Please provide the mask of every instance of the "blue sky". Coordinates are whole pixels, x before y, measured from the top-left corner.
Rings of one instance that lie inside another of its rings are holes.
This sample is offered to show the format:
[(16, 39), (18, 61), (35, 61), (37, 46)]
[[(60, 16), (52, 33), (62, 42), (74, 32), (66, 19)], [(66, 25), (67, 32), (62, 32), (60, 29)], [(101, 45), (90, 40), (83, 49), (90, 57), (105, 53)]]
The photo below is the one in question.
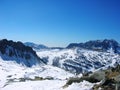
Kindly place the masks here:
[(10, 40), (21, 41), (25, 42), (28, 41), (44, 44), (50, 46), (66, 46), (70, 43), (77, 42), (84, 42), (90, 40), (103, 39), (107, 38), (108, 39), (114, 39), (120, 42), (120, 1), (118, 0), (0, 0), (0, 39), (6, 38)]

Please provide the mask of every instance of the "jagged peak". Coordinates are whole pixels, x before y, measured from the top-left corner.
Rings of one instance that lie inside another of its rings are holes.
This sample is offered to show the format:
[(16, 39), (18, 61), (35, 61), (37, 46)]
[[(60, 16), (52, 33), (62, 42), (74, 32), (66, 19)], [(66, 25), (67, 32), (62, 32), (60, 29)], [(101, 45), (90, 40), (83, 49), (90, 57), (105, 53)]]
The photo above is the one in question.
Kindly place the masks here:
[(119, 48), (120, 48), (120, 46), (118, 42), (116, 40), (112, 39), (105, 39), (103, 40), (91, 40), (84, 43), (72, 43), (67, 46), (67, 48), (73, 48), (77, 47), (87, 49), (94, 50), (107, 51), (112, 48), (114, 50), (112, 51), (116, 53), (117, 52), (120, 52), (116, 50)]
[(31, 47), (35, 50), (46, 49), (50, 48), (42, 44), (36, 44), (32, 42), (25, 42), (24, 45), (27, 46)]
[(13, 60), (17, 62), (18, 63), (22, 63), (26, 65), (26, 66), (30, 66), (34, 65), (38, 63), (43, 63), (43, 60), (38, 57), (36, 53), (31, 47), (27, 46), (26, 46), (21, 42), (19, 41), (15, 42), (11, 40), (3, 39), (1, 40), (0, 41), (0, 55), (3, 60)]

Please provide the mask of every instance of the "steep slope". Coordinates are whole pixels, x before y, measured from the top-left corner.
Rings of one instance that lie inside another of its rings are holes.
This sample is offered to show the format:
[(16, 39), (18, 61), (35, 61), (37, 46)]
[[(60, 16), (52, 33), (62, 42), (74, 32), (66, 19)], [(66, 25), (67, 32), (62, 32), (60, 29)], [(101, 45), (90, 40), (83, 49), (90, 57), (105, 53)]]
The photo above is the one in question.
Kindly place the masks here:
[[(20, 89), (25, 90), (44, 90), (42, 89), (47, 90), (58, 90), (66, 83), (66, 79), (70, 77), (73, 77), (74, 75), (59, 68), (47, 65), (40, 66), (38, 65), (31, 67), (27, 67), (19, 64), (14, 61), (8, 61), (10, 62), (3, 60), (1, 57), (0, 59), (0, 90), (22, 90)], [(54, 82), (54, 86), (53, 84)]]
[(48, 49), (48, 47), (44, 45), (40, 44), (39, 45), (31, 42), (26, 42), (23, 44), (32, 48), (37, 51), (37, 50), (44, 49)]
[(0, 58), (0, 90), (78, 90), (80, 87), (80, 90), (88, 90), (92, 88), (94, 84), (90, 83), (86, 81), (84, 81), (80, 83), (74, 83), (68, 87), (64, 88), (63, 87), (66, 83), (68, 78), (73, 77), (74, 77), (74, 75), (59, 68), (47, 65), (43, 66), (39, 66), (29, 67), (23, 66), (13, 61), (5, 61)]
[(8, 60), (6, 61), (12, 60), (17, 61), (15, 62), (20, 63), (27, 66), (31, 67), (33, 65), (39, 64), (43, 64), (43, 60), (41, 59), (37, 56), (35, 51), (32, 51), (34, 50), (30, 47), (26, 46), (22, 43), (21, 42), (17, 42), (9, 41), (5, 39), (1, 40), (0, 41), (0, 55), (3, 60)]
[(34, 49), (32, 50), (38, 51), (48, 49), (46, 50), (51, 50), (52, 48), (52, 50), (56, 49), (60, 49), (58, 50), (63, 49), (65, 48), (61, 47), (49, 47), (41, 44), (37, 44), (30, 42), (25, 42), (24, 44), (25, 46), (29, 46), (30, 47)]
[(49, 50), (37, 52), (38, 56), (43, 59), (46, 60), (47, 64), (56, 66), (72, 72), (75, 73), (81, 73), (94, 71), (94, 70), (107, 67), (111, 66), (115, 66), (115, 65), (120, 63), (120, 58), (119, 54), (117, 54), (109, 52), (104, 52), (89, 50), (78, 48), (73, 48), (75, 49), (71, 49), (55, 50)]
[[(16, 90), (22, 90), (26, 89), (33, 90), (72, 90), (79, 90), (77, 89), (86, 90), (90, 90), (93, 86), (96, 83), (90, 83), (86, 81), (81, 82), (77, 83), (74, 83), (65, 88), (63, 88), (63, 87), (68, 79), (68, 78), (73, 77), (80, 73), (80, 75), (77, 75), (77, 78), (82, 76), (81, 75), (81, 73), (92, 72), (110, 67), (117, 66), (115, 65), (120, 64), (119, 45), (120, 44), (113, 40), (105, 40), (99, 41), (101, 40), (94, 41), (90, 41), (85, 43), (77, 44), (77, 47), (76, 44), (70, 46), (65, 49), (63, 48), (54, 48), (39, 50), (38, 48), (35, 53), (31, 47), (23, 45), (23, 43), (10, 41), (4, 39), (0, 41), (0, 89), (3, 90), (11, 90), (9, 89)], [(42, 63), (46, 63), (46, 65), (36, 65), (39, 64), (44, 64)], [(86, 75), (88, 74), (83, 74)]]
[(70, 48), (68, 49), (76, 47), (92, 50), (99, 51), (109, 52), (113, 51), (115, 53), (119, 53), (120, 55), (120, 44), (116, 41), (111, 39), (111, 40), (106, 39), (104, 40), (96, 40), (90, 41), (83, 43), (72, 43), (67, 46), (67, 48)]

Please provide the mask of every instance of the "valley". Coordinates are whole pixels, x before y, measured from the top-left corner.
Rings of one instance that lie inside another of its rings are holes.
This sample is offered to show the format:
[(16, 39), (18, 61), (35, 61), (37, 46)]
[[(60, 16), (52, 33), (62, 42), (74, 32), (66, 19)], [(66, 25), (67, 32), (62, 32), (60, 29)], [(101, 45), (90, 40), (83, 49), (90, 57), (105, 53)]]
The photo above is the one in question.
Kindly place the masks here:
[[(27, 90), (25, 89), (34, 90), (92, 90), (90, 89), (97, 90), (101, 88), (101, 90), (105, 90), (103, 86), (103, 85), (107, 80), (111, 80), (113, 77), (117, 77), (120, 75), (119, 71), (110, 71), (111, 69), (109, 68), (114, 68), (114, 70), (116, 70), (115, 66), (116, 67), (120, 64), (119, 45), (116, 41), (111, 40), (97, 41), (91, 44), (91, 42), (87, 43), (87, 46), (85, 47), (77, 45), (77, 47), (75, 44), (72, 46), (64, 48), (51, 48), (44, 46), (42, 46), (33, 44), (30, 48), (31, 42), (29, 46), (27, 45), (30, 43), (25, 44), (25, 45), (20, 42), (17, 42), (5, 40), (1, 40), (0, 43), (1, 46), (0, 51), (0, 57), (1, 55), (0, 62), (0, 90), (22, 90), (20, 89)], [(106, 79), (106, 75), (111, 77), (108, 79)], [(101, 86), (101, 81), (105, 80), (103, 84)], [(114, 89), (115, 87), (113, 84), (117, 84), (114, 82), (115, 83), (111, 82), (112, 83)], [(108, 73), (110, 74), (105, 74), (106, 71), (110, 72)], [(111, 73), (115, 73), (115, 74), (111, 76)], [(94, 48), (87, 48), (90, 46)], [(109, 84), (106, 84), (108, 87), (109, 88)], [(34, 45), (35, 45), (36, 48), (34, 48)], [(20, 48), (24, 48), (25, 49), (20, 49)], [(93, 89), (94, 86), (96, 89)], [(104, 45), (106, 46), (108, 47), (104, 47)], [(103, 43), (105, 44), (100, 44)], [(38, 49), (37, 46), (39, 47)], [(101, 46), (101, 50), (100, 49)]]

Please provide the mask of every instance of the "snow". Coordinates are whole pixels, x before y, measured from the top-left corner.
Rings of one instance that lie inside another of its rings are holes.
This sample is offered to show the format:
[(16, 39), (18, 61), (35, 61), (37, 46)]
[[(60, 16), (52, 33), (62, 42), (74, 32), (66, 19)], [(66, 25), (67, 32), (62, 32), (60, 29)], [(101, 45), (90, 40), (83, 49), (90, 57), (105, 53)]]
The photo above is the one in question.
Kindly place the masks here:
[(25, 67), (21, 67), (21, 65), (14, 63), (16, 62), (10, 61), (3, 61), (0, 57), (0, 87), (3, 87), (7, 81), (8, 76), (11, 75), (12, 75), (14, 79), (14, 75), (16, 78), (22, 77), (20, 76), (24, 74), (22, 74), (23, 72), (23, 68)]
[[(0, 90), (91, 90), (91, 89), (95, 83), (91, 83), (86, 81), (83, 81), (79, 83), (73, 83), (67, 87), (63, 87), (66, 83), (69, 78), (72, 77), (81, 77), (82, 75), (83, 74), (75, 75), (76, 72), (83, 73), (88, 71), (92, 71), (93, 72), (100, 69), (104, 69), (110, 67), (108, 66), (112, 66), (112, 67), (116, 65), (116, 63), (120, 63), (120, 55), (116, 54), (115, 54), (113, 49), (112, 44), (107, 52), (97, 51), (84, 49), (80, 48), (64, 49), (47, 49), (49, 48), (43, 45), (38, 45), (31, 43), (25, 43), (29, 45), (27, 46), (32, 46), (33, 49), (36, 50), (37, 55), (41, 58), (43, 59), (44, 58), (48, 60), (47, 65), (43, 64), (41, 60), (41, 65), (35, 56), (30, 53), (26, 52), (23, 52), (24, 55), (28, 54), (32, 57), (31, 60), (27, 60), (24, 58), (20, 58), (20, 51), (19, 53), (16, 49), (15, 52), (18, 57), (19, 58), (13, 57), (15, 56), (9, 57), (9, 54), (10, 50), (14, 51), (14, 48), (9, 46), (7, 47), (5, 55), (0, 53)], [(94, 49), (101, 49), (101, 47), (91, 47)], [(29, 65), (33, 67), (26, 67), (27, 64), (31, 64)], [(119, 51), (120, 48), (117, 48), (119, 53), (120, 49)], [(103, 41), (99, 41), (97, 42), (101, 42)], [(77, 69), (77, 70), (74, 69), (78, 68)], [(55, 61), (56, 59), (56, 63)], [(54, 67), (53, 65), (54, 63)]]
[(74, 83), (67, 88), (63, 90), (91, 90), (91, 88), (92, 88), (94, 84), (90, 83), (86, 81), (84, 81), (80, 83)]
[[(22, 65), (22, 64), (15, 63), (14, 60), (5, 61), (7, 60), (2, 60), (2, 58), (0, 58), (0, 90), (89, 90), (95, 85), (86, 81), (85, 81), (78, 83), (74, 83), (65, 88), (62, 87), (67, 83), (68, 78), (77, 76), (73, 74), (60, 68), (53, 66), (52, 66), (54, 58), (57, 57), (61, 58), (60, 63), (61, 65), (65, 60), (69, 59), (74, 61), (76, 63), (80, 63), (84, 66), (82, 68), (85, 69), (85, 67), (84, 67), (88, 62), (85, 62), (87, 61), (81, 59), (81, 61), (73, 60), (75, 59), (82, 55), (86, 57), (87, 59), (85, 60), (89, 60), (89, 63), (93, 64), (96, 61), (98, 61), (103, 64), (105, 63), (107, 65), (103, 68), (105, 68), (109, 66), (114, 66), (116, 62), (120, 62), (119, 57), (120, 59), (120, 56), (116, 54), (112, 53), (106, 53), (94, 51), (79, 49), (68, 49), (60, 50), (57, 49), (53, 50), (42, 50), (36, 53), (42, 58), (47, 57), (48, 57), (48, 65), (41, 65), (37, 64), (36, 66), (28, 67)], [(41, 77), (45, 80), (39, 80), (31, 81), (35, 79), (35, 77)], [(93, 67), (88, 70), (89, 71), (95, 71), (94, 64)], [(24, 81), (20, 81), (20, 78), (27, 79)], [(51, 80), (45, 79), (49, 77), (52, 78)], [(66, 62), (69, 64), (73, 65), (75, 64), (70, 63)], [(80, 73), (79, 77), (83, 76)], [(92, 58), (95, 57), (95, 59)], [(78, 67), (78, 65), (75, 66)], [(12, 80), (14, 81), (9, 81)]]
[[(25, 57), (20, 57), (21, 54), (20, 53), (22, 53), (17, 51), (16, 49), (15, 50), (10, 46), (7, 47), (6, 52), (5, 54), (3, 54), (0, 52), (0, 55), (2, 59), (4, 59), (4, 61), (15, 61), (20, 64), (27, 65), (27, 66), (32, 66), (38, 64), (44, 65), (44, 63), (40, 60), (38, 61), (38, 59), (32, 53), (29, 52), (22, 52), (23, 53), (23, 55), (30, 55), (31, 58), (28, 60), (25, 59)], [(10, 58), (9, 53), (11, 49), (16, 54), (16, 56), (12, 56)], [(17, 56), (17, 57), (16, 57)]]
[(65, 88), (61, 87), (64, 86), (65, 82), (66, 81), (54, 80), (50, 81), (52, 80), (46, 80), (44, 81), (32, 81), (24, 82), (16, 83), (9, 85), (1, 90), (8, 90), (12, 89), (13, 90), (90, 90), (93, 86), (95, 84), (90, 83), (86, 81), (84, 81), (80, 83), (74, 83), (71, 85)]
[[(57, 67), (51, 66), (50, 65), (38, 66), (40, 65), (34, 66), (30, 68), (27, 67), (17, 63), (13, 61), (5, 61), (0, 58), (0, 90), (79, 90), (80, 87), (84, 88), (80, 90), (88, 90), (86, 88), (90, 89), (90, 86), (91, 88), (93, 84), (86, 82), (85, 81), (80, 83), (74, 83), (71, 85), (65, 88), (62, 87), (66, 84), (68, 78), (72, 77), (76, 76), (75, 75), (64, 70)], [(23, 78), (28, 78), (33, 79), (36, 77), (34, 76), (43, 77), (41, 78), (54, 77), (52, 78), (54, 79), (50, 80), (45, 79), (47, 80), (31, 81), (30, 80), (22, 81), (22, 82), (18, 79)], [(11, 81), (8, 80), (15, 80), (13, 81), (9, 82)], [(79, 76), (81, 77), (81, 73)], [(84, 86), (85, 83), (85, 88)]]
[[(66, 83), (66, 79), (70, 77), (73, 77), (74, 75), (68, 72), (66, 72), (66, 71), (56, 67), (47, 65), (41, 66), (34, 66), (30, 68), (29, 68), (25, 66), (23, 66), (13, 61), (5, 61), (0, 58), (0, 90), (22, 90), (20, 89), (27, 90), (59, 90), (57, 89), (62, 88), (62, 86)], [(20, 82), (19, 78), (28, 78), (33, 79), (36, 77), (34, 76), (43, 77), (41, 78), (53, 77), (53, 80), (49, 80), (33, 81), (29, 81), (29, 80), (24, 82)], [(9, 80), (14, 80), (13, 82), (9, 82)], [(46, 89), (47, 88), (49, 89)]]
[(6, 87), (1, 90), (60, 90), (61, 89), (62, 90), (62, 87), (65, 83), (65, 81), (55, 80), (46, 80), (44, 81), (34, 81), (22, 82), (16, 83), (9, 85)]
[[(106, 68), (110, 66), (112, 67), (116, 65), (116, 63), (120, 63), (120, 56), (118, 54), (112, 53), (113, 52), (111, 49), (111, 52), (107, 52), (96, 51), (84, 49), (78, 48), (73, 48), (75, 49), (70, 49), (54, 50), (48, 50), (38, 51), (37, 54), (40, 58), (44, 59), (45, 57), (48, 61), (48, 63), (46, 64), (53, 65), (53, 63), (58, 63), (55, 66), (59, 67), (63, 69), (71, 71), (71, 72), (76, 73), (76, 70), (73, 68), (71, 67), (76, 67), (77, 69), (81, 69), (81, 72), (79, 73), (83, 73), (87, 71), (87, 72), (91, 72), (91, 71), (93, 72), (97, 70), (97, 69), (101, 69), (102, 67), (102, 69)], [(67, 69), (65, 68), (67, 67), (63, 65), (67, 65), (66, 64), (68, 65)], [(57, 60), (57, 62), (54, 61)], [(86, 66), (89, 65), (88, 67)]]
[[(56, 50), (52, 49), (54, 50), (45, 50), (37, 52), (37, 55), (42, 58), (46, 57), (50, 57), (49, 58), (48, 64), (51, 65), (53, 64), (53, 61), (55, 57), (60, 57), (61, 58), (65, 57), (65, 59), (72, 59), (70, 58), (75, 59), (75, 57), (76, 51), (75, 51), (71, 49), (66, 49), (62, 50), (54, 49)], [(64, 59), (61, 59), (61, 63), (65, 61)]]

